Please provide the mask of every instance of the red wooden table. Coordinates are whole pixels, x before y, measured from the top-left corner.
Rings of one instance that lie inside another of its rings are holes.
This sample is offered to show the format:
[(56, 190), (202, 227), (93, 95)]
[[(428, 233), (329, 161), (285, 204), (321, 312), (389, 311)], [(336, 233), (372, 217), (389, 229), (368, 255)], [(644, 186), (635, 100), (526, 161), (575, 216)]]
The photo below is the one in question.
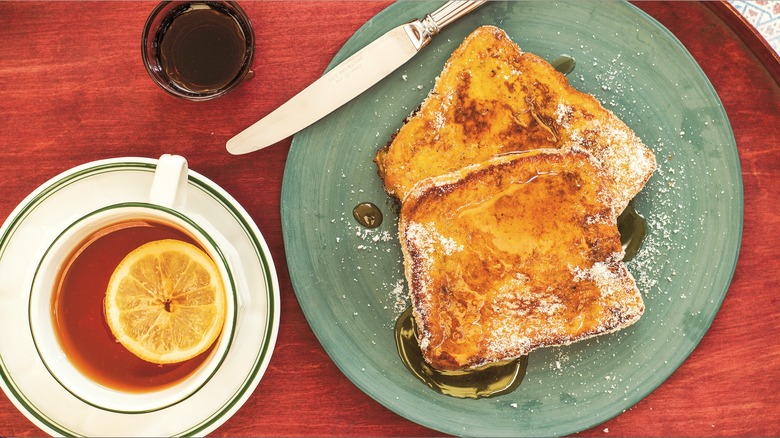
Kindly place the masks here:
[[(254, 78), (223, 98), (199, 103), (181, 101), (165, 94), (148, 78), (140, 59), (140, 32), (154, 2), (25, 2), (0, 2), (0, 221), (30, 192), (50, 178), (71, 167), (98, 159), (123, 156), (157, 157), (166, 152), (186, 156), (191, 168), (210, 178), (234, 196), (254, 218), (274, 256), (281, 288), (281, 327), (269, 369), (251, 398), (213, 435), (439, 435), (402, 418), (367, 397), (339, 372), (313, 335), (297, 303), (287, 271), (280, 221), (281, 182), (290, 139), (257, 153), (236, 157), (225, 152), (225, 141), (316, 79), (347, 38), (389, 2), (243, 2), (258, 35)], [(780, 297), (780, 199), (777, 195), (780, 184), (780, 61), (725, 3), (641, 2), (637, 5), (672, 31), (696, 58), (720, 95), (734, 130), (742, 166), (745, 200), (744, 236), (735, 276), (721, 309), (705, 337), (687, 361), (658, 389), (625, 413), (581, 435), (742, 435), (780, 435)], [(42, 433), (0, 394), (0, 436), (40, 435)]]

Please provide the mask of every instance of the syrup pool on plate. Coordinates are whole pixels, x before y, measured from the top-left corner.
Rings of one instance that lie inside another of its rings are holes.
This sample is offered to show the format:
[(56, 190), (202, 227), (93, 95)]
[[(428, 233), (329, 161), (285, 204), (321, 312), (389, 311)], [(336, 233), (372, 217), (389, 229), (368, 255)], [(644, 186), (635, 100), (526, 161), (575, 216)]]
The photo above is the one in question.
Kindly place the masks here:
[(511, 392), (519, 387), (524, 377), (529, 357), (523, 356), (514, 360), (497, 362), (472, 369), (451, 371), (445, 370), (438, 370), (427, 364), (422, 355), (417, 338), (417, 330), (410, 306), (398, 319), (395, 328), (396, 345), (403, 363), (410, 372), (432, 389), (443, 394), (459, 398), (482, 398), (495, 396)]
[(353, 217), (362, 225), (367, 228), (375, 228), (380, 226), (383, 220), (383, 214), (379, 208), (374, 204), (370, 202), (362, 202), (354, 207), (353, 212)]

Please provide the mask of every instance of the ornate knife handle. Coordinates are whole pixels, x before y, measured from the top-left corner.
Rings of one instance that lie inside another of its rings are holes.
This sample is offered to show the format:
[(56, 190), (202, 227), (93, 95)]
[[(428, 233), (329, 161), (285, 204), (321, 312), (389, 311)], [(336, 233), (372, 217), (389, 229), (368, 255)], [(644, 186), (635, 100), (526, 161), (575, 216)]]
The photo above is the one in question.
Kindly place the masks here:
[(427, 15), (424, 19), (412, 21), (406, 25), (406, 30), (410, 38), (413, 42), (417, 50), (419, 50), (430, 42), (431, 38), (437, 34), (446, 26), (474, 10), (486, 2), (486, 0), (451, 0), (435, 11)]

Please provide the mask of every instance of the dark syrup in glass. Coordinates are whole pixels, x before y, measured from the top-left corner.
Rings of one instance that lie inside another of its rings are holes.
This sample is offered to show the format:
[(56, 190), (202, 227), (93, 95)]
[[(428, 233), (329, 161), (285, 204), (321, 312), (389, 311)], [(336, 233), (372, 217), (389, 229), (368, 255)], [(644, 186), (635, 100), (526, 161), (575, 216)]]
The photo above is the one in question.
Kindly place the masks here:
[(240, 21), (232, 11), (220, 4), (209, 2), (191, 2), (175, 9), (165, 18), (156, 35), (157, 52), (158, 60), (165, 76), (172, 85), (187, 92), (206, 93), (225, 88), (235, 80), (239, 80), (242, 70), (249, 61), (246, 32)]

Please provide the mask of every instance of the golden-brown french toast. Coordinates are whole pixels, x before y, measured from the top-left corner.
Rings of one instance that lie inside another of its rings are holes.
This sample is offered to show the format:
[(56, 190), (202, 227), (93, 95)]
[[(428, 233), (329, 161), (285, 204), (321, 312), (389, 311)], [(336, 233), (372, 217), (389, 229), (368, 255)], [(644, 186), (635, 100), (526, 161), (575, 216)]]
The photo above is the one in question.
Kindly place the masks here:
[(487, 363), (519, 357), (538, 347), (561, 345), (621, 329), (637, 321), (644, 311), (644, 304), (633, 278), (622, 262), (623, 252), (616, 223), (617, 214), (602, 166), (586, 151), (575, 146), (563, 149), (548, 149), (506, 154), (454, 172), (424, 180), (409, 193), (401, 207), (399, 234), (422, 355), (433, 367), (446, 370), (476, 367)]
[(625, 123), (604, 107), (593, 97), (570, 86), (567, 79), (542, 58), (522, 51), (502, 30), (492, 26), (483, 26), (472, 32), (452, 54), (428, 96), (417, 111), (408, 118), (392, 140), (375, 157), (386, 191), (402, 201), (416, 183), (428, 177), (439, 175), (486, 160), (497, 154), (542, 148), (556, 148), (572, 144), (585, 148), (603, 164), (617, 210), (622, 210), (641, 189), (655, 169), (655, 156)]

